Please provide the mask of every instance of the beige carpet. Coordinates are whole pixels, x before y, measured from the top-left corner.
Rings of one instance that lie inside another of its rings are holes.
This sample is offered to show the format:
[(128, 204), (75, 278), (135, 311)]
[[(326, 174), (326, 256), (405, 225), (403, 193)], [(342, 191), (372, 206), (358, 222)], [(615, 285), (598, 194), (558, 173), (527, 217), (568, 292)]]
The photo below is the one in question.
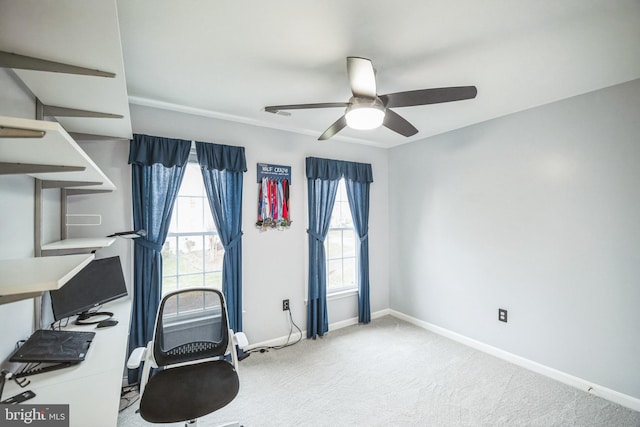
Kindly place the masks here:
[[(238, 419), (245, 427), (258, 426), (640, 426), (640, 413), (570, 387), (465, 346), (387, 315), (365, 326), (354, 326), (328, 333), (323, 339), (303, 341), (293, 347), (261, 354), (256, 352), (240, 363), (240, 392), (234, 401), (222, 410), (201, 419), (199, 425), (208, 427)], [(135, 404), (120, 414), (118, 426), (148, 426), (135, 411)]]

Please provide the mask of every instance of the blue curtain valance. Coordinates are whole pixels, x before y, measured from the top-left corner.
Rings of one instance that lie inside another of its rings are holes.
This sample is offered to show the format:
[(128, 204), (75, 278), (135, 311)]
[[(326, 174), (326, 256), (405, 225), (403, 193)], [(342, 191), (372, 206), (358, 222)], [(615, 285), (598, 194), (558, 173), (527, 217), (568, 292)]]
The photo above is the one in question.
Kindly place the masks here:
[[(209, 170), (217, 170), (221, 171), (225, 170), (229, 172), (246, 172), (247, 170), (244, 147), (208, 143), (200, 142), (196, 142), (196, 149), (199, 163), (202, 168)], [(205, 144), (208, 144), (209, 148), (205, 150)]]
[(343, 177), (356, 182), (368, 183), (373, 182), (372, 168), (370, 164), (310, 157), (306, 157), (306, 176), (310, 179), (337, 180)]
[(129, 164), (135, 164), (143, 166), (149, 166), (159, 163), (166, 167), (184, 166), (188, 160), (191, 145), (191, 141), (152, 136), (141, 134), (134, 134), (134, 138), (130, 142)]

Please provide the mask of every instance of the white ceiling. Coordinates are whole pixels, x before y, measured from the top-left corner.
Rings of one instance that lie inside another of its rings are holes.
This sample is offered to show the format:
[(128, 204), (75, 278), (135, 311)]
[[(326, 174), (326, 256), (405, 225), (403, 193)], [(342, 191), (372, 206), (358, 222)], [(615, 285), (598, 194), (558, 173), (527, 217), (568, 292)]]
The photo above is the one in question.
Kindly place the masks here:
[[(73, 99), (65, 106), (124, 114), (123, 129), (91, 130), (94, 119), (72, 119), (70, 131), (130, 136), (128, 102), (302, 133), (316, 137), (344, 113), (342, 109), (298, 110), (288, 117), (262, 112), (265, 105), (348, 101), (350, 93), (346, 72), (346, 56), (370, 57), (376, 68), (379, 94), (435, 87), (473, 85), (479, 89), (476, 100), (394, 109), (417, 127), (420, 133), (408, 139), (385, 128), (368, 131), (343, 130), (334, 139), (390, 147), (638, 78), (640, 78), (640, 0), (399, 0), (391, 1), (343, 0), (216, 1), (204, 0), (0, 0), (0, 49), (117, 73), (111, 87), (86, 97), (83, 87), (58, 74), (51, 83), (33, 82), (37, 90), (61, 98), (44, 103), (63, 105), (65, 95)], [(26, 81), (32, 72), (22, 71), (17, 74)], [(113, 125), (113, 119), (101, 119)]]
[(289, 117), (262, 112), (265, 105), (347, 101), (350, 95), (346, 72), (346, 56), (370, 57), (376, 68), (379, 94), (434, 87), (476, 85), (479, 91), (476, 100), (395, 109), (420, 131), (409, 139), (384, 128), (368, 131), (343, 130), (336, 138), (390, 147), (630, 80), (640, 78), (640, 0), (522, 0), (444, 1), (398, 0), (392, 1), (342, 0), (229, 1), (119, 0), (118, 7), (128, 91), (131, 103), (156, 106), (318, 136), (343, 113), (343, 109), (297, 110)]

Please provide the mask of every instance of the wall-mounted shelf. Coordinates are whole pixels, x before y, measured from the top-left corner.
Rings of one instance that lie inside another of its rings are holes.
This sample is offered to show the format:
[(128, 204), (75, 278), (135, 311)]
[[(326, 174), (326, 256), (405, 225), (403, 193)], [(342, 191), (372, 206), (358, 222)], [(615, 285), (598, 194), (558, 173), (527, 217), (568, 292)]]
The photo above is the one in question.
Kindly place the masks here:
[(84, 254), (80, 255), (73, 255), (50, 257), (0, 260), (0, 270), (2, 274), (0, 278), (0, 304), (6, 303), (39, 296), (45, 291), (58, 289), (62, 286), (90, 262), (94, 258), (94, 254)]
[(83, 117), (69, 116), (68, 112), (50, 111), (44, 113), (56, 118), (67, 131), (88, 134), (130, 139), (132, 135), (131, 123), (116, 0), (92, 1), (65, 1), (45, 2), (37, 0), (2, 2), (0, 17), (0, 67), (11, 69), (29, 91), (45, 105), (100, 112), (110, 113), (122, 118)]
[(58, 122), (52, 122), (0, 116), (0, 127), (42, 131), (46, 134), (38, 138), (0, 137), (0, 174), (13, 174), (17, 173), (26, 174), (43, 181), (65, 181), (65, 188), (81, 188), (85, 190), (114, 190), (115, 186)]
[(67, 239), (42, 245), (41, 250), (41, 256), (53, 256), (73, 254), (86, 254), (95, 252), (96, 250), (110, 246), (117, 239), (113, 238), (79, 238)]

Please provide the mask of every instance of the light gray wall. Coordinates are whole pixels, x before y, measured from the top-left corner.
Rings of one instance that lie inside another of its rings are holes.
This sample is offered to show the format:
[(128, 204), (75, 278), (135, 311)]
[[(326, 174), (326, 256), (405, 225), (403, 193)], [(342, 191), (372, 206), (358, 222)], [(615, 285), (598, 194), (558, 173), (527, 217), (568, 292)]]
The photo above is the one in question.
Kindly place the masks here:
[[(32, 257), (34, 252), (34, 206), (33, 202), (34, 186), (33, 179), (27, 176), (15, 175), (0, 175), (0, 259), (10, 259)], [(31, 334), (33, 327), (33, 300), (24, 300), (8, 304), (0, 305), (0, 361), (8, 356), (15, 347), (16, 341), (27, 338)], [(10, 71), (0, 68), (0, 115), (33, 119), (35, 115), (35, 102), (30, 93), (22, 85), (18, 78)]]
[[(390, 308), (630, 396), (640, 398), (640, 309), (640, 166), (640, 80), (623, 84), (392, 149), (389, 154), (390, 198), (391, 263)], [(509, 323), (497, 322), (498, 307), (509, 309)]]
[[(67, 199), (67, 209), (69, 214), (100, 215), (101, 225), (97, 226), (68, 226), (68, 238), (87, 237), (103, 237), (114, 233), (133, 229), (131, 193), (131, 175), (127, 163), (128, 159), (129, 141), (88, 141), (79, 143), (80, 146), (117, 187), (114, 192), (71, 196)], [(96, 254), (96, 258), (104, 258), (114, 256), (120, 257), (128, 288), (131, 295), (132, 283), (132, 268), (133, 244), (130, 239), (118, 238), (110, 247), (99, 250)]]
[(0, 68), (0, 115), (13, 117), (26, 118), (31, 119), (35, 118), (35, 101), (31, 93), (12, 70), (4, 68)]
[[(370, 230), (371, 296), (372, 312), (388, 308), (388, 179), (387, 150), (335, 141), (318, 142), (315, 137), (301, 135), (213, 119), (165, 111), (132, 105), (131, 110), (134, 132), (161, 136), (204, 141), (245, 147), (248, 171), (244, 176), (243, 207), (243, 288), (244, 330), (251, 342), (258, 342), (286, 336), (289, 330), (287, 314), (281, 311), (282, 299), (290, 299), (293, 319), (302, 329), (306, 330), (306, 309), (307, 203), (307, 192), (304, 166), (306, 156), (312, 156), (371, 163), (375, 181), (371, 186)], [(256, 180), (256, 163), (289, 164), (292, 168), (292, 182), (290, 199), (293, 224), (289, 230), (260, 232), (255, 226), (257, 207), (258, 188)], [(353, 295), (328, 302), (329, 322), (334, 323), (357, 316), (357, 298)]]

